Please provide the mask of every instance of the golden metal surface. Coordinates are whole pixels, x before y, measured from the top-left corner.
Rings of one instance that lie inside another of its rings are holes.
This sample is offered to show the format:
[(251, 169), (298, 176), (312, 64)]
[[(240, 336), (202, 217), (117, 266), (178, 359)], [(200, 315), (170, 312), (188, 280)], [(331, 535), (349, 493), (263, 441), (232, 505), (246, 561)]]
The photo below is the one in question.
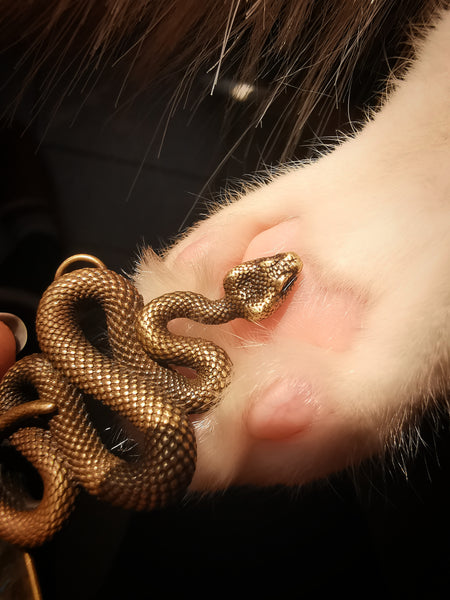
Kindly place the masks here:
[[(128, 509), (147, 510), (173, 502), (184, 494), (193, 476), (196, 462), (196, 440), (188, 414), (208, 410), (217, 400), (230, 379), (231, 362), (224, 350), (207, 340), (178, 336), (169, 332), (167, 325), (170, 320), (182, 317), (208, 324), (222, 324), (239, 317), (255, 321), (269, 316), (283, 300), (302, 267), (300, 259), (292, 252), (247, 262), (234, 268), (225, 277), (223, 284), (225, 296), (217, 301), (192, 292), (175, 292), (156, 298), (144, 307), (142, 297), (127, 279), (107, 269), (101, 262), (94, 259), (97, 269), (87, 268), (63, 274), (66, 268), (87, 255), (78, 255), (64, 262), (58, 270), (58, 275), (42, 297), (37, 314), (36, 327), (41, 353), (26, 357), (10, 369), (0, 385), (0, 426), (9, 444), (25, 457), (38, 471), (43, 483), (42, 499), (34, 500), (4, 480), (0, 492), (0, 537), (23, 547), (32, 547), (43, 543), (59, 530), (71, 511), (79, 486), (108, 503)], [(92, 396), (126, 419), (144, 435), (144, 448), (137, 459), (127, 460), (114, 454), (104, 445), (86, 410), (85, 394)], [(80, 327), (75, 306), (84, 299), (96, 300), (105, 312), (110, 353), (103, 353), (91, 344)], [(191, 367), (198, 375), (193, 379), (186, 378), (169, 365)], [(32, 415), (55, 412), (44, 424)], [(30, 400), (26, 393), (31, 388), (35, 396)]]
[(29, 554), (7, 543), (0, 540), (0, 598), (3, 600), (42, 600), (42, 597), (36, 572), (32, 558)]
[(34, 562), (31, 556), (28, 552), (24, 552), (24, 560), (25, 564), (32, 596), (32, 600), (42, 600), (42, 597), (39, 583), (35, 567)]

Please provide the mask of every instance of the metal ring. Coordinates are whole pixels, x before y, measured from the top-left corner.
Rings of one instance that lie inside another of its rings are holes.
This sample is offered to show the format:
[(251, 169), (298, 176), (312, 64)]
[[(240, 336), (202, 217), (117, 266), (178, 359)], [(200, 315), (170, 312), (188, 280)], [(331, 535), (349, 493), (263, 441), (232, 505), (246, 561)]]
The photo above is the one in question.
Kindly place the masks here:
[(106, 265), (102, 261), (96, 257), (92, 255), (86, 254), (75, 254), (64, 260), (60, 265), (57, 270), (55, 274), (54, 280), (58, 279), (58, 278), (65, 273), (68, 267), (77, 262), (83, 262), (92, 263), (95, 267), (100, 268), (106, 269)]

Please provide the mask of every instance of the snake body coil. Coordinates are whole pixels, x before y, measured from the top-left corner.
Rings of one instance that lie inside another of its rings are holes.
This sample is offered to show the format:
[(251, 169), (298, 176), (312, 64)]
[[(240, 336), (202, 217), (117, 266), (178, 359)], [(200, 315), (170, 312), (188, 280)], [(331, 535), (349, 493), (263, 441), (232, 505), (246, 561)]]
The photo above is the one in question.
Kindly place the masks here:
[[(207, 340), (178, 336), (169, 332), (166, 325), (172, 319), (182, 317), (208, 324), (221, 324), (236, 318), (258, 320), (271, 314), (282, 301), (301, 268), (301, 260), (292, 252), (245, 263), (231, 270), (224, 279), (225, 296), (219, 300), (211, 300), (191, 292), (173, 292), (155, 299), (145, 306), (141, 296), (128, 280), (105, 268), (81, 269), (57, 278), (44, 294), (38, 309), (36, 328), (42, 353), (25, 357), (8, 372), (0, 385), (0, 429), (6, 437), (3, 443), (16, 449), (38, 470), (43, 482), (43, 494), (41, 500), (34, 500), (3, 477), (0, 492), (0, 537), (25, 548), (42, 544), (58, 530), (72, 510), (79, 486), (105, 501), (126, 508), (147, 510), (168, 504), (184, 494), (193, 476), (196, 460), (195, 434), (187, 414), (205, 411), (218, 400), (231, 375), (231, 362), (224, 350)], [(85, 394), (92, 396), (126, 419), (144, 435), (143, 447), (138, 459), (128, 460), (109, 452), (88, 415)], [(101, 305), (106, 317), (110, 354), (104, 354), (88, 341), (79, 325), (76, 307), (84, 299), (93, 299)], [(197, 376), (190, 380), (171, 368), (172, 364), (192, 367)], [(48, 426), (37, 426), (35, 415), (49, 413)]]

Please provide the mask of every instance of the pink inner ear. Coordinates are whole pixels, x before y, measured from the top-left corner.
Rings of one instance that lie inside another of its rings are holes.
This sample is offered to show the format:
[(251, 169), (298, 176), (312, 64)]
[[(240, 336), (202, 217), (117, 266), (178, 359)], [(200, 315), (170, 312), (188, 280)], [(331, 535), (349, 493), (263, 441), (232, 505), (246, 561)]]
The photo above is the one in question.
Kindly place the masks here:
[(298, 380), (290, 381), (283, 380), (276, 382), (261, 393), (251, 404), (246, 419), (247, 428), (250, 436), (257, 439), (278, 440), (290, 437), (300, 433), (311, 426), (318, 412), (318, 405), (314, 398), (312, 389), (308, 382)]

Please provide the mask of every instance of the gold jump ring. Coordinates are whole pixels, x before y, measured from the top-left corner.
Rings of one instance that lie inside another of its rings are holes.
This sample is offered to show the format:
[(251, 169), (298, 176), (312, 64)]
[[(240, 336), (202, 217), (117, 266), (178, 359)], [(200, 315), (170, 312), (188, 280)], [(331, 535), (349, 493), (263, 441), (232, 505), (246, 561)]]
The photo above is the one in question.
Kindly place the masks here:
[(89, 254), (76, 254), (71, 256), (62, 262), (58, 268), (55, 274), (54, 280), (58, 279), (62, 275), (67, 271), (68, 267), (77, 262), (81, 262), (90, 263), (99, 268), (106, 269), (106, 266), (101, 260), (94, 256)]

